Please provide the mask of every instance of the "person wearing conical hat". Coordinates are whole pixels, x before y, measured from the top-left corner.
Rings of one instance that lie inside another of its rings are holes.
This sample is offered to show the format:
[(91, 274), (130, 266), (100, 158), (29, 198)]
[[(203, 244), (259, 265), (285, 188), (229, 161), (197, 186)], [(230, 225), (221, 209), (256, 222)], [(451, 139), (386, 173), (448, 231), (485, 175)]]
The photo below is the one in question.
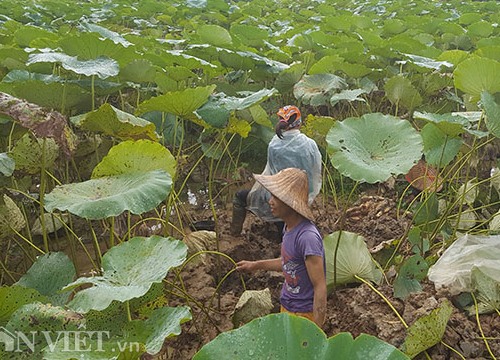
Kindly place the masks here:
[[(310, 205), (320, 192), (322, 184), (322, 157), (316, 142), (300, 131), (303, 121), (300, 110), (295, 105), (288, 105), (277, 110), (278, 121), (275, 127), (275, 134), (268, 145), (266, 165), (261, 175), (272, 175), (283, 169), (292, 167), (302, 169), (307, 172), (309, 188), (308, 193), (308, 201)], [(275, 222), (280, 232), (284, 223), (272, 214), (268, 203), (271, 194), (257, 181), (250, 190), (246, 189), (237, 191), (233, 200), (233, 207), (230, 233), (234, 236), (240, 235), (246, 215), (248, 210), (266, 222)]]
[(268, 259), (252, 261), (242, 260), (237, 263), (237, 270), (251, 272), (259, 270), (282, 271), (284, 276), (284, 281), (280, 297), (281, 311), (290, 313), (308, 318), (321, 327), (325, 321), (327, 292), (325, 256), (322, 237), (318, 229), (312, 221), (314, 217), (308, 205), (308, 179), (305, 171), (295, 168), (287, 168), (273, 175), (254, 175), (255, 180), (270, 192), (271, 196), (269, 203), (273, 215), (283, 220), (285, 224), (281, 246), (281, 257), (274, 259)]

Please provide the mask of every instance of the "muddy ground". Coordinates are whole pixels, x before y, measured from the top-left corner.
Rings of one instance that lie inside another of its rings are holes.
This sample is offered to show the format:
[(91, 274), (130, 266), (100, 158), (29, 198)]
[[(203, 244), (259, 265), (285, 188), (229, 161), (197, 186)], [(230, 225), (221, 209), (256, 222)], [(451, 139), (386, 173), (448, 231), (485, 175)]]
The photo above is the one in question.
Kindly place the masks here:
[[(181, 335), (166, 341), (163, 354), (147, 359), (190, 359), (205, 344), (216, 337), (221, 332), (233, 329), (231, 314), (243, 290), (239, 273), (233, 273), (224, 282), (220, 290), (220, 296), (213, 296), (218, 280), (234, 267), (228, 260), (210, 258), (207, 263), (189, 267), (181, 276), (190, 295), (210, 311), (208, 316), (196, 305), (192, 303), (193, 320), (183, 325)], [(401, 346), (405, 337), (405, 327), (385, 301), (366, 285), (355, 285), (339, 288), (328, 297), (327, 317), (323, 330), (329, 337), (341, 332), (351, 332), (355, 337), (362, 333), (371, 334), (397, 347)], [(374, 249), (383, 242), (404, 237), (411, 220), (411, 214), (403, 215), (397, 211), (398, 206), (390, 195), (377, 190), (377, 193), (361, 194), (357, 201), (347, 209), (343, 229), (363, 235), (370, 249)], [(264, 223), (252, 215), (247, 216), (241, 236), (234, 237), (229, 234), (230, 205), (218, 215), (218, 226), (219, 250), (236, 260), (279, 257), (279, 235), (274, 225)], [(491, 359), (474, 316), (469, 316), (457, 307), (453, 307), (453, 312), (448, 324), (443, 340), (446, 344), (462, 354), (464, 359)], [(441, 291), (437, 292), (432, 283), (424, 280), (422, 292), (412, 294), (403, 300), (394, 297), (391, 283), (394, 279), (395, 271), (388, 271), (388, 282), (376, 288), (388, 298), (409, 326), (420, 317), (429, 313), (444, 301), (453, 299)], [(279, 273), (260, 272), (255, 274), (242, 274), (248, 290), (261, 290), (267, 287), (271, 290), (274, 307), (272, 312), (279, 312), (279, 294), (283, 278)], [(341, 227), (340, 212), (333, 204), (317, 200), (313, 207), (319, 229), (325, 235), (337, 230)], [(493, 354), (500, 357), (500, 316), (496, 314), (480, 315), (480, 324)], [(441, 343), (426, 351), (432, 360), (463, 358)], [(425, 354), (421, 353), (415, 359), (426, 359)], [(176, 299), (173, 303), (185, 303), (184, 299)], [(403, 245), (400, 252), (406, 252)]]

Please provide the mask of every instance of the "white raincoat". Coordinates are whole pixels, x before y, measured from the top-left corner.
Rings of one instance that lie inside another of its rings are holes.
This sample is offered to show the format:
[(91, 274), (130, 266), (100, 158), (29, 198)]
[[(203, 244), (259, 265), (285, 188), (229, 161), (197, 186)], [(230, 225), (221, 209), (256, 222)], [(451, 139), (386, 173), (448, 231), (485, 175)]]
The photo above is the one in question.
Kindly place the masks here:
[[(283, 140), (276, 135), (273, 137), (268, 146), (267, 163), (262, 175), (273, 175), (283, 169), (293, 167), (305, 170), (308, 174), (309, 190), (309, 205), (320, 192), (322, 183), (322, 161), (321, 154), (315, 141), (303, 134), (297, 128), (283, 132)], [(250, 191), (247, 198), (247, 209), (264, 220), (271, 222), (281, 221), (281, 219), (277, 218), (272, 215), (268, 201), (271, 197), (270, 193), (257, 182), (256, 182)]]

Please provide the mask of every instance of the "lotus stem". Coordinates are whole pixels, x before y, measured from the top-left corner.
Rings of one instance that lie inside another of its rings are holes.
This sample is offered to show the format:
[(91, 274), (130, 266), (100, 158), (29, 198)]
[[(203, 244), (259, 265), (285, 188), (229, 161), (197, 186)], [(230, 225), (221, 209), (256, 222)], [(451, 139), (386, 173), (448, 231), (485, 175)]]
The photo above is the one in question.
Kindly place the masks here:
[(478, 327), (481, 335), (481, 339), (484, 341), (486, 348), (489, 354), (493, 360), (497, 360), (495, 356), (492, 352), (488, 342), (484, 334), (479, 317), (479, 313), (477, 300), (473, 292), (471, 292), (472, 297), (474, 301), (475, 316)]

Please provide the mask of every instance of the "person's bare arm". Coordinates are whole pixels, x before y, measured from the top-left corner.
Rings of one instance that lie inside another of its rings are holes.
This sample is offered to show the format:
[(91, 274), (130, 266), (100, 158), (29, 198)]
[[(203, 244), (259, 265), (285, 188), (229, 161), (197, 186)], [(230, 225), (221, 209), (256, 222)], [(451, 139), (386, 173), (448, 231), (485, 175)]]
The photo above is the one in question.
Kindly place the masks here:
[(276, 271), (281, 271), (282, 269), (281, 262), (281, 258), (274, 259), (269, 259), (252, 261), (242, 260), (237, 263), (237, 270), (247, 272), (251, 272), (259, 270)]
[(314, 291), (313, 309), (314, 319), (315, 323), (320, 327), (324, 324), (326, 314), (327, 292), (325, 275), (323, 267), (323, 258), (320, 256), (313, 256), (311, 255), (306, 257), (305, 263), (309, 277), (313, 285)]

